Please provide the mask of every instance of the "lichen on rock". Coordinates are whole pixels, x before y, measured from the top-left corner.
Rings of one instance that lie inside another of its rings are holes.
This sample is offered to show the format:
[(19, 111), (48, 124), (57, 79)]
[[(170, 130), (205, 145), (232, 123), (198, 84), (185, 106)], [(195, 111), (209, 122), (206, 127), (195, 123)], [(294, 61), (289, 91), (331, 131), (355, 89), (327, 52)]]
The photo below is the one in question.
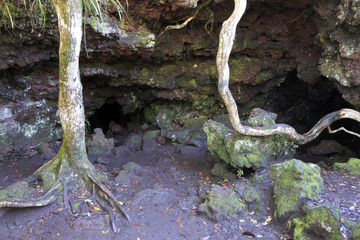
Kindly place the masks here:
[(317, 237), (321, 237), (321, 239), (337, 240), (341, 240), (343, 239), (342, 235), (340, 231), (340, 215), (339, 206), (332, 204), (326, 203), (318, 205), (314, 205), (309, 203), (303, 207), (302, 211), (303, 217), (293, 219), (292, 222), (294, 225), (294, 240), (313, 239), (314, 235)]
[(313, 201), (319, 199), (324, 189), (323, 180), (320, 173), (320, 167), (315, 164), (307, 164), (297, 159), (293, 159), (284, 162), (272, 165), (269, 170), (269, 177), (275, 180), (274, 191), (274, 206), (275, 204), (274, 216), (281, 220), (296, 215), (304, 203), (309, 200)]

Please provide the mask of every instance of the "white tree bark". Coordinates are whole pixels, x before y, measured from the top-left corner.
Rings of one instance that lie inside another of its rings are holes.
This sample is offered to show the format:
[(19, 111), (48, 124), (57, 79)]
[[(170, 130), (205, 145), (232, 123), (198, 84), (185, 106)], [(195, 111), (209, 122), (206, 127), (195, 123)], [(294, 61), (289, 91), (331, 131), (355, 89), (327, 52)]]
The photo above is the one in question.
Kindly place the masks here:
[(83, 102), (82, 87), (79, 70), (79, 58), (82, 35), (82, 0), (54, 0), (54, 3), (58, 17), (58, 22), (60, 39), (59, 54), (59, 113), (63, 131), (63, 147), (69, 159), (86, 157), (85, 134), (85, 118)]
[[(337, 120), (344, 118), (349, 118), (360, 122), (360, 113), (351, 109), (343, 109), (329, 114), (325, 116), (308, 132), (302, 135), (296, 132), (294, 128), (285, 124), (276, 124), (272, 126), (263, 128), (255, 128), (242, 125), (240, 120), (236, 103), (229, 89), (229, 83), (230, 71), (228, 62), (236, 33), (236, 29), (237, 25), (244, 13), (246, 9), (247, 0), (235, 0), (235, 5), (234, 10), (231, 16), (223, 23), (219, 38), (219, 46), (216, 61), (219, 81), (218, 84), (218, 90), (227, 108), (232, 125), (237, 132), (244, 135), (259, 136), (266, 136), (279, 133), (287, 135), (290, 138), (297, 144), (304, 144), (313, 140), (326, 128), (330, 126), (330, 124)], [(348, 132), (358, 136), (360, 135), (348, 131)]]

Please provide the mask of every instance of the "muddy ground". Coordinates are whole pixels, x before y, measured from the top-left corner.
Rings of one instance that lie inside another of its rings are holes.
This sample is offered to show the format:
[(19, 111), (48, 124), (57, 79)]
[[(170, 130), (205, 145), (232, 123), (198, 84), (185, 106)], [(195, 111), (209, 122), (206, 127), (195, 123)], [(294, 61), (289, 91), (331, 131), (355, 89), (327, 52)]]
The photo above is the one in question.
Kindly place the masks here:
[[(253, 173), (244, 178), (226, 182), (219, 178), (211, 175), (210, 171), (215, 162), (207, 149), (202, 149), (192, 146), (174, 145), (170, 143), (161, 144), (153, 139), (144, 142), (141, 150), (132, 150), (126, 147), (118, 148), (117, 154), (89, 157), (98, 169), (107, 173), (114, 180), (124, 164), (131, 162), (138, 164), (140, 168), (127, 164), (134, 167), (125, 178), (117, 179), (117, 183), (110, 185), (120, 201), (124, 201), (124, 206), (132, 221), (128, 223), (120, 214), (114, 213), (117, 234), (113, 233), (111, 225), (105, 212), (97, 211), (82, 212), (76, 217), (63, 208), (62, 199), (46, 207), (26, 209), (0, 209), (0, 239), (111, 239), (134, 240), (197, 239), (204, 240), (211, 239), (215, 240), (228, 239), (291, 239), (291, 234), (286, 227), (286, 223), (277, 223), (271, 218), (273, 210), (272, 205), (272, 190), (273, 182), (269, 179), (263, 183), (261, 196), (267, 212), (261, 216), (251, 213), (246, 216), (230, 220), (212, 221), (203, 214), (198, 212), (198, 206), (203, 202), (202, 195), (208, 184), (217, 184), (229, 187), (236, 182), (247, 184)], [(340, 203), (342, 213), (350, 219), (360, 221), (360, 177), (322, 170), (322, 174), (326, 188), (321, 201), (327, 200)], [(0, 187), (2, 188), (29, 175), (51, 158), (60, 146), (58, 142), (48, 145), (53, 152), (41, 153), (36, 148), (21, 152), (13, 151), (0, 160)], [(348, 234), (347, 229), (343, 228), (344, 237)]]

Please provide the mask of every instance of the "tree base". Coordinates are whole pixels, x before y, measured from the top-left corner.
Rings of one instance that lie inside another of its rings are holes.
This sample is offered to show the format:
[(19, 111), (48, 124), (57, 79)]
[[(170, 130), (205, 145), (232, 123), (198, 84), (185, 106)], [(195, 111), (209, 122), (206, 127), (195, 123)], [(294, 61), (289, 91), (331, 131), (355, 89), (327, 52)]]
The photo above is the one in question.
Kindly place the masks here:
[(61, 158), (59, 153), (54, 159), (44, 165), (32, 175), (21, 181), (13, 184), (0, 191), (0, 208), (9, 207), (13, 208), (42, 207), (51, 204), (62, 196), (64, 206), (63, 210), (68, 210), (71, 215), (76, 216), (80, 215), (79, 210), (83, 212), (99, 211), (102, 209), (108, 213), (113, 231), (117, 231), (112, 210), (117, 208), (124, 217), (130, 222), (130, 218), (120, 203), (116, 198), (109, 188), (102, 183), (109, 179), (105, 176), (95, 172), (95, 169), (86, 157), (82, 164), (78, 164), (77, 167), (69, 167), (69, 161), (65, 158)]

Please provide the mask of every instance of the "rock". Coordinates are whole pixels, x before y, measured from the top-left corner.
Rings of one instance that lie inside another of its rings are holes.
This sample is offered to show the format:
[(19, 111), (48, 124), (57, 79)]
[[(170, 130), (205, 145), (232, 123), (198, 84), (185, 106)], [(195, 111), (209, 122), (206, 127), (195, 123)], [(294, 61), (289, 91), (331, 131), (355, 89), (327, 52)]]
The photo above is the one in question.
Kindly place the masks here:
[(302, 206), (307, 201), (319, 200), (324, 188), (323, 181), (320, 174), (320, 167), (315, 164), (307, 164), (299, 160), (294, 159), (281, 163), (272, 165), (269, 170), (269, 177), (275, 180), (274, 191), (274, 206), (275, 204), (274, 217), (284, 221), (287, 218), (297, 214)]
[(213, 184), (210, 188), (206, 193), (204, 197), (204, 202), (200, 205), (198, 211), (207, 215), (211, 219), (215, 221), (219, 221), (223, 219), (236, 219), (239, 214), (246, 215), (248, 211), (247, 210), (247, 205), (240, 200), (240, 196), (232, 189)]
[(210, 151), (213, 156), (224, 161), (228, 164), (235, 168), (242, 168), (244, 167), (258, 169), (262, 167), (266, 167), (270, 165), (270, 162), (283, 155), (293, 155), (294, 146), (283, 135), (279, 134), (271, 136), (261, 137), (256, 137), (241, 135), (236, 133), (225, 125), (211, 120), (209, 120), (204, 123), (203, 129), (207, 135), (207, 144)]
[(237, 178), (236, 174), (232, 173), (234, 172), (229, 171), (229, 165), (224, 162), (218, 162), (217, 164), (216, 162), (211, 170), (211, 173), (212, 175), (220, 177), (224, 179), (232, 180)]
[(142, 135), (134, 133), (131, 133), (127, 138), (125, 141), (124, 147), (125, 146), (129, 148), (129, 149), (133, 151), (137, 150), (141, 150), (142, 146)]
[(151, 140), (149, 139), (155, 140), (160, 136), (160, 132), (162, 131), (158, 130), (150, 130), (146, 132), (145, 132), (143, 136), (143, 140), (145, 141), (146, 140)]
[(113, 121), (110, 121), (109, 124), (109, 130), (114, 134), (121, 134), (123, 132), (123, 128), (118, 124)]
[(131, 151), (128, 147), (124, 146), (117, 146), (119, 147), (115, 147), (114, 152), (116, 156), (128, 156), (131, 152)]
[(95, 134), (92, 136), (90, 140), (88, 140), (86, 144), (87, 148), (89, 154), (96, 154), (109, 153), (113, 152), (114, 148), (114, 141), (111, 137), (111, 139), (106, 139), (102, 129), (98, 128), (97, 128), (95, 129), (94, 130)]
[(57, 153), (58, 152), (56, 152), (52, 149), (51, 144), (47, 143), (44, 143), (40, 145), (38, 149), (39, 149), (39, 153), (43, 156), (48, 159), (51, 159), (55, 157)]
[(145, 189), (140, 191), (136, 194), (132, 203), (132, 206), (143, 206), (143, 205), (151, 203), (153, 205), (157, 205), (166, 202), (168, 198), (173, 198), (175, 194), (174, 194), (173, 190), (164, 188), (159, 186), (160, 185), (156, 185), (152, 188)]
[(341, 224), (339, 206), (334, 204), (327, 203), (318, 205), (314, 205), (308, 202), (302, 209), (302, 217), (293, 219), (292, 221), (295, 226), (293, 240), (313, 239), (318, 238), (324, 239), (335, 240), (342, 240), (343, 238), (340, 229)]
[(234, 189), (246, 203), (248, 206), (249, 211), (254, 211), (257, 213), (259, 213), (261, 209), (262, 204), (260, 196), (256, 187), (249, 185), (245, 185), (237, 183), (236, 185), (235, 183)]
[(270, 112), (268, 112), (259, 108), (255, 108), (251, 110), (249, 117), (246, 122), (248, 126), (257, 127), (270, 126), (274, 124), (277, 117), (277, 114)]
[(100, 164), (107, 165), (110, 163), (110, 158), (106, 157), (100, 157), (96, 159), (96, 162)]
[(167, 138), (162, 136), (159, 136), (157, 139), (158, 142), (163, 145), (167, 144)]
[(341, 153), (343, 152), (345, 148), (334, 140), (321, 140), (319, 144), (310, 148), (307, 150), (308, 154), (313, 155), (325, 155), (335, 153)]
[(338, 162), (334, 164), (334, 170), (338, 172), (342, 172), (347, 173), (353, 175), (358, 174), (356, 175), (360, 175), (360, 159), (356, 158), (351, 158), (345, 163), (338, 163)]
[(143, 167), (139, 165), (134, 162), (128, 162), (122, 166), (122, 169), (118, 174), (115, 179), (115, 182), (118, 184), (124, 185), (125, 184), (129, 184), (131, 181), (136, 180), (139, 178), (137, 177), (141, 175), (143, 171)]

